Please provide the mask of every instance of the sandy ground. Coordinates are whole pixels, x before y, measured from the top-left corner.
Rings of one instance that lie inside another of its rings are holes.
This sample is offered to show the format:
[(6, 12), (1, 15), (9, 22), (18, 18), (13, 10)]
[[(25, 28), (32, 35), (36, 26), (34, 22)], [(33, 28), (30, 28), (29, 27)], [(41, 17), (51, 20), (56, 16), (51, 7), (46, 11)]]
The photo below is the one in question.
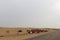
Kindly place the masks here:
[[(40, 33), (30, 34), (29, 34), (25, 31), (29, 29), (30, 28), (0, 28), (0, 40), (23, 40), (29, 38), (35, 37), (36, 36), (43, 35), (50, 32), (54, 32), (51, 30), (50, 30), (47, 32)], [(22, 30), (23, 32), (18, 33), (18, 30)], [(8, 33), (6, 32), (9, 31)]]

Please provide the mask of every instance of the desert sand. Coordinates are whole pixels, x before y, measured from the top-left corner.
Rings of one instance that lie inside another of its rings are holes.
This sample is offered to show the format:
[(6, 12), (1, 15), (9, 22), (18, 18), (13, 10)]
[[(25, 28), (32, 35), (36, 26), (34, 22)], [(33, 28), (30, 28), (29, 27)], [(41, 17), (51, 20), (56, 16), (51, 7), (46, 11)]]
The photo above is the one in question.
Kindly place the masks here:
[[(51, 32), (53, 31), (49, 29), (45, 29), (49, 31), (47, 32), (40, 33), (28, 34), (27, 31), (29, 29), (33, 29), (31, 28), (0, 28), (0, 40), (23, 40), (29, 38), (31, 38), (36, 36), (43, 35), (47, 33)], [(22, 30), (22, 32), (18, 32), (18, 30)]]

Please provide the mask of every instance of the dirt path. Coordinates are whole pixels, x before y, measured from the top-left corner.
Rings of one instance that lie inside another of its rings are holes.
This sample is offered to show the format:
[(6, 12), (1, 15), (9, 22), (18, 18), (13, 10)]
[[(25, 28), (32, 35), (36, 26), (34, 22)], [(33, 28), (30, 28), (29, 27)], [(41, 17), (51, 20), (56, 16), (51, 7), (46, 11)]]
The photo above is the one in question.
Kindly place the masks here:
[(56, 30), (58, 31), (52, 32), (48, 34), (43, 35), (32, 38), (26, 39), (27, 40), (60, 40), (60, 30)]

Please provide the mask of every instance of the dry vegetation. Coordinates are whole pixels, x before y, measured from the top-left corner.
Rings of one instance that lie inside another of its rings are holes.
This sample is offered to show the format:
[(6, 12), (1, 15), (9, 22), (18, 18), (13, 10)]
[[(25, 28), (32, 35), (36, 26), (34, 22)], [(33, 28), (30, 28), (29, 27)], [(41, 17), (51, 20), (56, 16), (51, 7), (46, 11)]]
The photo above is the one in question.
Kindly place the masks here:
[[(21, 40), (33, 37), (40, 35), (46, 34), (46, 33), (50, 32), (50, 29), (47, 28), (43, 30), (48, 30), (48, 32), (38, 33), (33, 34), (29, 34), (28, 35), (27, 30), (32, 29), (34, 28), (0, 28), (0, 40)], [(22, 32), (19, 32), (19, 30), (22, 30)], [(36, 29), (38, 29), (37, 27)]]

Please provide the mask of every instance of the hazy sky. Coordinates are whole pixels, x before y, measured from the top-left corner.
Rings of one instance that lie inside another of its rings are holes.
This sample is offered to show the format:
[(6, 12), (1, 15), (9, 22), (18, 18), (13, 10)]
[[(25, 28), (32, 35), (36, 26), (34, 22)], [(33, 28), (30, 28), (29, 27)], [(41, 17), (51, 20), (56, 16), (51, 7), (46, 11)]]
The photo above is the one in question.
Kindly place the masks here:
[(29, 27), (27, 26), (32, 27), (47, 27), (60, 28), (60, 0), (0, 0), (0, 26), (3, 27)]

